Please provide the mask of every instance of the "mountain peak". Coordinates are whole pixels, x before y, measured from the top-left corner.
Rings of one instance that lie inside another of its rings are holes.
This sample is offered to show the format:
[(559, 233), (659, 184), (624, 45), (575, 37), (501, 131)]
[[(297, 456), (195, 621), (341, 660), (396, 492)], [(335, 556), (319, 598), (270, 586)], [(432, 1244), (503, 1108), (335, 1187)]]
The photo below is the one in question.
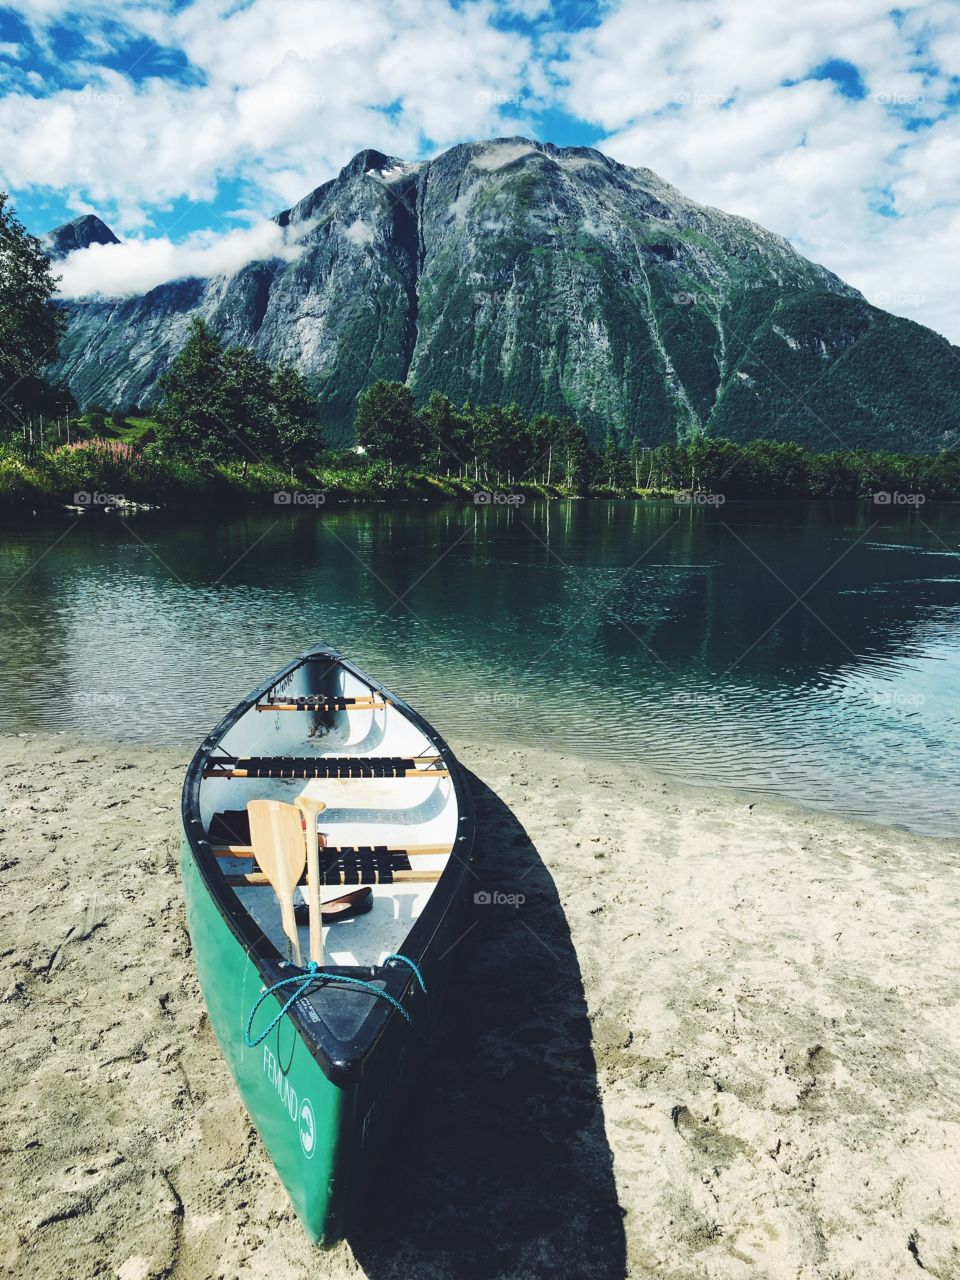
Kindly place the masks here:
[(93, 244), (120, 244), (119, 240), (108, 226), (98, 216), (91, 214), (84, 214), (49, 231), (42, 239), (51, 258), (57, 260), (65, 257), (76, 250), (86, 248)]
[(352, 159), (340, 172), (340, 178), (359, 176), (371, 171), (381, 172), (385, 169), (404, 164), (401, 159), (389, 156), (373, 148), (366, 148), (355, 155)]

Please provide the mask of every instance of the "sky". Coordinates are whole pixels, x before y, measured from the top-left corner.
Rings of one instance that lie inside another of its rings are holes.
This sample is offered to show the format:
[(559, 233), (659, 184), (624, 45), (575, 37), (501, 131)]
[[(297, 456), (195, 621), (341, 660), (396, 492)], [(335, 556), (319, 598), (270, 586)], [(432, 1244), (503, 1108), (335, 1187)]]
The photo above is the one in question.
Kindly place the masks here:
[[(20, 218), (38, 234), (80, 213), (95, 212), (122, 238), (108, 273), (114, 289), (138, 290), (180, 275), (228, 270), (281, 249), (271, 216), (335, 174), (358, 151), (368, 146), (410, 160), (424, 159), (459, 141), (519, 134), (563, 145), (593, 145), (625, 164), (649, 167), (696, 200), (745, 216), (788, 237), (801, 252), (837, 272), (880, 307), (925, 323), (960, 344), (960, 10), (957, 0), (928, 0), (895, 8), (873, 0), (484, 0), (247, 0), (25, 0), (0, 7), (0, 186), (10, 191)], [(76, 292), (89, 275), (68, 265), (63, 290)]]

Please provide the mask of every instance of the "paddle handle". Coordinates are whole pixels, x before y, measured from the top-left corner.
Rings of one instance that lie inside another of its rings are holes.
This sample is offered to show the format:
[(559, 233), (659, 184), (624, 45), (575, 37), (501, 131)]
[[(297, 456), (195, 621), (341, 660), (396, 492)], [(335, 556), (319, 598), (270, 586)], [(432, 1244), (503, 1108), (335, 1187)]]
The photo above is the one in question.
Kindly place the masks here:
[(298, 798), (297, 805), (303, 815), (306, 827), (307, 871), (307, 892), (309, 911), (309, 937), (310, 959), (321, 965), (323, 961), (322, 910), (320, 898), (319, 834), (317, 826), (317, 815), (327, 807), (324, 802)]

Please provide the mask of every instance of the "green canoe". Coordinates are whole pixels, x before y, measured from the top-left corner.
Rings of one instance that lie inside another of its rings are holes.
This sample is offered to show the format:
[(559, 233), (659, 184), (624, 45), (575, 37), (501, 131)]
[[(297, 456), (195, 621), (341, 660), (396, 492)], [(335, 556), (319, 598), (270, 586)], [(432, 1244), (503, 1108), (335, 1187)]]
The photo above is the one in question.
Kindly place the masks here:
[[(462, 933), (475, 825), (465, 774), (440, 736), (404, 702), (329, 647), (316, 647), (300, 656), (239, 704), (204, 741), (187, 770), (182, 805), (184, 832), (182, 870), (188, 923), (203, 993), (215, 1034), (243, 1099), (307, 1233), (317, 1244), (331, 1244), (348, 1232), (354, 1205), (359, 1205), (427, 1044), (452, 953)], [(272, 813), (302, 812), (304, 845), (310, 852), (312, 823), (318, 824), (314, 860), (294, 891), (296, 918), (283, 916), (282, 890), (266, 877), (274, 853), (265, 847), (254, 815), (263, 800)], [(322, 901), (322, 960), (307, 960), (319, 943), (316, 902)]]

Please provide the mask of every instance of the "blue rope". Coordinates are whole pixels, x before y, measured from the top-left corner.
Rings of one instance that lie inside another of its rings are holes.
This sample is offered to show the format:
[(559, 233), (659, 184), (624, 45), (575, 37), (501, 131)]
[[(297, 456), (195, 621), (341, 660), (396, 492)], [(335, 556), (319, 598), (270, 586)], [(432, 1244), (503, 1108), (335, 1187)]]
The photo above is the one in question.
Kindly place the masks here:
[(391, 960), (400, 961), (409, 966), (416, 978), (424, 994), (426, 994), (427, 988), (419, 968), (415, 962), (407, 956), (396, 953), (391, 953), (385, 957), (384, 964)]
[[(364, 991), (391, 1004), (407, 1022), (412, 1024), (411, 1016), (398, 1000), (385, 990), (365, 980), (348, 975), (332, 974), (321, 971), (318, 964), (311, 960), (306, 969), (278, 982), (261, 992), (249, 1015), (244, 1032), (244, 1042), (247, 1048), (253, 1048), (260, 1044), (275, 1028), (298, 999), (305, 994), (313, 984), (327, 982), (342, 983)], [(294, 991), (262, 1033), (255, 1039), (251, 1039), (252, 1025), (258, 1009), (271, 994), (290, 985), (294, 985)], [(412, 970), (422, 990), (426, 994), (426, 986), (418, 966), (406, 956), (391, 953), (385, 960), (398, 960), (407, 964)]]

